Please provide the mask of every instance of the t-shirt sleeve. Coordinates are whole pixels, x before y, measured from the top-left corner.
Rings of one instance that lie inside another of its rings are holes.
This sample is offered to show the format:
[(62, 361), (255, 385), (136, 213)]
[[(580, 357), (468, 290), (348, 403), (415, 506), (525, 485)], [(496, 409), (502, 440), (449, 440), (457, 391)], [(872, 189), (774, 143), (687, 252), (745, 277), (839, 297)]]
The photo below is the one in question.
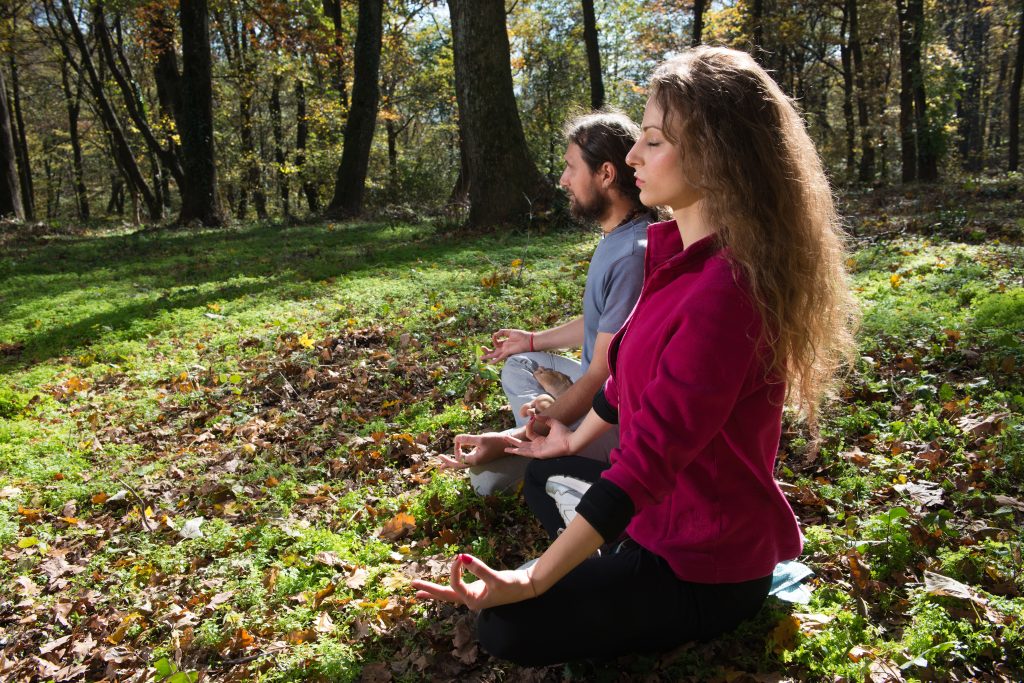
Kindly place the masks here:
[(603, 283), (605, 305), (597, 325), (597, 331), (601, 333), (615, 333), (620, 329), (633, 309), (642, 289), (644, 272), (644, 256), (642, 252), (632, 254), (616, 261), (609, 270)]

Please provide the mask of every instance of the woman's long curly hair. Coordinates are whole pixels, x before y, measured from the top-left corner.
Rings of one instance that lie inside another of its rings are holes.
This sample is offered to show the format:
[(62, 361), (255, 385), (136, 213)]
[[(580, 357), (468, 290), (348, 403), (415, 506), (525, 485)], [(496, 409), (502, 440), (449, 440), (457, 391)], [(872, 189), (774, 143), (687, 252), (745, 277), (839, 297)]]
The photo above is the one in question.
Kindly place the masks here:
[(762, 67), (747, 53), (725, 48), (704, 46), (691, 49), (657, 67), (651, 79), (651, 96), (664, 113), (663, 132), (669, 140), (680, 147), (684, 171), (690, 181), (705, 191), (705, 217), (715, 228), (732, 261), (746, 279), (764, 322), (764, 333), (771, 352), (768, 371), (787, 382), (787, 401), (802, 411), (814, 425), (818, 406), (838, 370), (852, 358), (858, 309), (848, 286), (844, 237), (825, 172), (797, 108)]

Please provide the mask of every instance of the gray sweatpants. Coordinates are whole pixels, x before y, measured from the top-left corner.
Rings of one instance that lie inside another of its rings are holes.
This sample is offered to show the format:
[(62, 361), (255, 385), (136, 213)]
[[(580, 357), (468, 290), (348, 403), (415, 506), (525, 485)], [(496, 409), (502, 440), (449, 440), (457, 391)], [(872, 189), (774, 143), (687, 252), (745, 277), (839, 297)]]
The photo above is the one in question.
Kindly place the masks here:
[[(508, 357), (503, 367), (501, 375), (502, 386), (514, 415), (517, 429), (524, 426), (530, 418), (519, 415), (520, 407), (545, 392), (532, 373), (533, 363), (566, 374), (574, 383), (583, 375), (581, 364), (577, 361), (563, 356), (546, 352), (528, 352)], [(470, 480), (475, 491), (481, 495), (487, 495), (514, 487), (522, 480), (530, 459), (523, 456), (509, 455), (484, 465), (470, 468)], [(583, 449), (577, 455), (604, 462), (608, 461), (610, 451), (618, 445), (618, 428), (617, 426)], [(581, 420), (569, 425), (575, 429)]]

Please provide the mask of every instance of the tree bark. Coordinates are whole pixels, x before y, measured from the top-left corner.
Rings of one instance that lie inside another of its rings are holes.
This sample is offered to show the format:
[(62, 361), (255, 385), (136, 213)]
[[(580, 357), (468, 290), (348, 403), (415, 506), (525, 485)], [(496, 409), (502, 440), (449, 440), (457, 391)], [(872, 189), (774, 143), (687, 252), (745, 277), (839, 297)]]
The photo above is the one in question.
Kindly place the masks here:
[(308, 125), (304, 82), (299, 77), (295, 85), (296, 113), (296, 165), (301, 181), (303, 193), (306, 199), (308, 211), (312, 214), (319, 213), (319, 195), (317, 185), (306, 176), (305, 166), (306, 162), (306, 150), (308, 135)]
[(983, 129), (981, 115), (982, 78), (985, 70), (984, 57), (984, 50), (988, 27), (986, 17), (980, 12), (979, 0), (966, 0), (963, 19), (964, 27), (962, 50), (962, 59), (965, 87), (957, 104), (959, 116), (958, 134), (959, 138), (958, 148), (964, 169), (975, 172), (981, 170), (983, 157)]
[(133, 196), (141, 195), (147, 207), (152, 220), (157, 221), (162, 218), (162, 207), (149, 187), (139, 167), (124, 130), (103, 88), (103, 82), (98, 73), (72, 7), (69, 0), (61, 0), (62, 9), (81, 58), (81, 64), (89, 78), (90, 85), (100, 116), (108, 130), (116, 161), (130, 183)]
[(349, 106), (347, 87), (344, 72), (344, 35), (342, 23), (341, 6), (340, 0), (323, 0), (322, 4), (324, 12), (331, 20), (333, 29), (333, 51), (329, 59), (332, 84), (338, 94), (339, 101), (343, 110)]
[(14, 138), (12, 134), (11, 115), (7, 100), (5, 79), (0, 69), (0, 217), (12, 216), (19, 220), (23, 220), (25, 216), (20, 193)]
[(864, 60), (859, 28), (858, 0), (847, 0), (850, 24), (849, 29), (849, 42), (854, 74), (857, 112), (857, 121), (860, 134), (861, 155), (858, 167), (858, 181), (869, 182), (875, 177), (875, 143), (869, 109), (869, 92), (866, 84)]
[[(157, 140), (146, 117), (145, 106), (133, 84), (135, 80), (130, 70), (128, 63), (119, 47), (115, 56), (115, 47), (108, 29), (102, 2), (95, 2), (93, 7), (94, 21), (94, 31), (98, 39), (101, 53), (110, 72), (121, 91), (126, 110), (134, 125), (140, 132), (150, 153), (156, 156), (172, 175), (180, 189), (183, 173), (182, 168), (173, 148), (164, 149)], [(156, 186), (161, 182), (159, 178), (154, 183), (154, 194), (158, 193)], [(162, 205), (162, 201), (158, 196), (158, 202)]]
[(217, 193), (212, 104), (212, 76), (208, 8), (207, 0), (180, 0), (180, 21), (182, 32), (182, 80), (189, 86), (189, 96), (181, 99), (180, 135), (182, 142), (184, 181), (182, 188), (182, 204), (179, 222), (186, 223), (196, 220), (207, 226), (220, 226), (223, 221)]
[(81, 102), (81, 74), (77, 74), (78, 79), (73, 92), (71, 85), (70, 68), (67, 61), (61, 61), (62, 86), (67, 108), (69, 137), (72, 150), (72, 156), (77, 214), (80, 220), (88, 221), (90, 217), (90, 209), (87, 191), (84, 179), (84, 170), (81, 144), (78, 125)]
[(917, 179), (917, 142), (914, 129), (915, 116), (914, 111), (914, 81), (915, 73), (913, 64), (914, 46), (914, 33), (908, 5), (916, 0), (897, 0), (897, 17), (899, 25), (899, 59), (900, 63), (899, 120), (901, 147), (901, 182), (911, 182)]
[(582, 0), (582, 6), (584, 25), (584, 40), (588, 63), (591, 94), (591, 107), (596, 110), (604, 106), (605, 94), (601, 65), (599, 39), (593, 0)]
[(11, 100), (9, 104), (13, 106), (14, 122), (16, 126), (15, 132), (15, 139), (22, 203), (25, 220), (34, 221), (35, 213), (35, 202), (30, 160), (28, 151), (27, 136), (21, 104), (21, 91), (19, 73), (15, 52), (13, 45), (10, 54), (11, 84)]
[(1009, 93), (1008, 114), (1009, 127), (1008, 136), (1008, 169), (1013, 172), (1019, 169), (1020, 106), (1022, 82), (1024, 78), (1024, 0), (1021, 1), (1018, 28), (1018, 41), (1013, 74)]
[(460, 128), (465, 144), (470, 200), (469, 224), (479, 227), (495, 227), (508, 224), (526, 224), (536, 209), (543, 208), (554, 199), (554, 188), (540, 173), (530, 157), (513, 90), (509, 45), (503, 0), (449, 0), (453, 38), (455, 75)]
[(326, 213), (332, 216), (352, 216), (361, 213), (379, 98), (379, 71), (382, 42), (383, 20), (383, 0), (359, 0), (359, 15), (355, 48), (354, 68), (355, 72), (351, 106), (345, 128), (342, 158), (337, 171), (334, 194)]
[(289, 182), (286, 167), (287, 158), (284, 148), (282, 116), (280, 94), (283, 78), (276, 73), (273, 78), (268, 106), (274, 146), (274, 157), (277, 168), (278, 191), (284, 218), (291, 218)]
[(702, 34), (704, 22), (704, 16), (707, 4), (707, 0), (694, 0), (693, 7), (694, 14), (691, 38), (691, 45), (694, 46), (700, 45), (702, 41)]
[(842, 107), (845, 126), (846, 167), (848, 176), (852, 176), (855, 163), (855, 147), (856, 133), (854, 119), (854, 76), (853, 72), (851, 42), (849, 2), (844, 5), (840, 34), (843, 40), (840, 46), (840, 53), (843, 82), (843, 102)]

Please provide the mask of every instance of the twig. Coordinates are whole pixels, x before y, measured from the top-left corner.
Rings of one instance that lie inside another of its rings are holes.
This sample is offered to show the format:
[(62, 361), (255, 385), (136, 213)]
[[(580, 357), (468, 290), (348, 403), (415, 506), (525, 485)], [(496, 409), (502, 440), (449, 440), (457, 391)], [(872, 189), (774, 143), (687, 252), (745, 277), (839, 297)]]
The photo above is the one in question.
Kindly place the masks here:
[(148, 532), (152, 532), (153, 530), (150, 526), (146, 514), (146, 506), (145, 502), (135, 488), (119, 477), (115, 477), (115, 480), (125, 487), (135, 498), (139, 507), (140, 514), (144, 526)]

